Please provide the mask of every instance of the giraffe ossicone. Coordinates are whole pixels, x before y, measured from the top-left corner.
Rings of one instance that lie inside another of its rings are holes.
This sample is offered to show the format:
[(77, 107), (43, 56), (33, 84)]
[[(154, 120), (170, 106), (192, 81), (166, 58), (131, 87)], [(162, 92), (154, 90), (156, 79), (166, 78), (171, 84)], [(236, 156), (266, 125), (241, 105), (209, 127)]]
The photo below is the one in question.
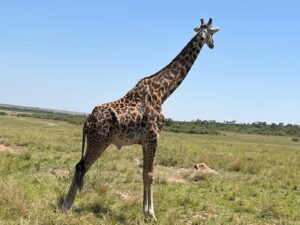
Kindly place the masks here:
[[(143, 210), (147, 219), (155, 219), (152, 184), (154, 175), (154, 162), (159, 134), (163, 126), (164, 120), (161, 106), (168, 97), (172, 94), (185, 78), (191, 68), (204, 44), (207, 44), (209, 48), (213, 48), (214, 44), (212, 36), (220, 29), (212, 27), (212, 19), (210, 19), (206, 25), (202, 18), (200, 28), (195, 28), (196, 34), (170, 63), (158, 72), (141, 80), (123, 97), (115, 101), (96, 106), (85, 122), (83, 129), (82, 146), (82, 159), (76, 164), (74, 177), (65, 200), (62, 206), (63, 210), (69, 210), (73, 204), (77, 191), (82, 188), (83, 182), (83, 177), (92, 165), (101, 155), (109, 145), (114, 144), (119, 149), (124, 145), (138, 144), (142, 146), (143, 152)], [(85, 141), (86, 140), (87, 149), (84, 155)]]
[(194, 28), (194, 31), (197, 33), (201, 31), (201, 28), (206, 28), (213, 34), (219, 31), (220, 29), (217, 27), (212, 27), (212, 20), (211, 17), (206, 25), (203, 18), (202, 20), (201, 18), (201, 22), (199, 27)]

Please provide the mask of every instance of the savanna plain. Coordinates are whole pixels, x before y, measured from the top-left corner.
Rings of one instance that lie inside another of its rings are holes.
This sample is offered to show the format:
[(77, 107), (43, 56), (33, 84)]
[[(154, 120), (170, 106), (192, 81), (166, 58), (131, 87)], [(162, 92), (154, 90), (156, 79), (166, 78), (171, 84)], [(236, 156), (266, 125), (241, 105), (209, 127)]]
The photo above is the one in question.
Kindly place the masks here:
[[(62, 121), (18, 116), (4, 112), (0, 117), (0, 224), (100, 224), (244, 224), (286, 224), (295, 225), (300, 224), (300, 142), (294, 140), (289, 136), (281, 136), (246, 134), (231, 132), (221, 132), (217, 135), (175, 133), (163, 131), (160, 137), (155, 166), (154, 195), (154, 204), (158, 221), (154, 222), (145, 221), (142, 211), (142, 152), (140, 146), (130, 146), (117, 150), (114, 146), (110, 146), (87, 173), (82, 191), (78, 193), (72, 210), (66, 214), (59, 208), (68, 190), (74, 171), (74, 167), (81, 157), (82, 126)], [(196, 178), (192, 176), (195, 164), (203, 162), (221, 174), (219, 175), (204, 175)]]

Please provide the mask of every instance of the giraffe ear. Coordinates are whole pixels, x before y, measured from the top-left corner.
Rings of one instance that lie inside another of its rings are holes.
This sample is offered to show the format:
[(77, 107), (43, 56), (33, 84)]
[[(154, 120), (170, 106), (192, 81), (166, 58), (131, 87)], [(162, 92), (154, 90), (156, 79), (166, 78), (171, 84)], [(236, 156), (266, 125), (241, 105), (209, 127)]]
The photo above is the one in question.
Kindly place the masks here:
[(200, 30), (200, 28), (196, 28), (198, 27), (194, 28), (194, 30), (197, 34)]
[(217, 27), (212, 28), (208, 29), (210, 30), (211, 34), (213, 34), (219, 31), (220, 29)]

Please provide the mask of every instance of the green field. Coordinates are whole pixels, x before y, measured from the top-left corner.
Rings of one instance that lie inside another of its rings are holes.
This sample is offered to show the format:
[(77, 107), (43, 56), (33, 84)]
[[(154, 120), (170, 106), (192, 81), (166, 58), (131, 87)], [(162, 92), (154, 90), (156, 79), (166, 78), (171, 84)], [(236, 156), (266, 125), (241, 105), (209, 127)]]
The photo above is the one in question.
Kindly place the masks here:
[[(269, 136), (223, 132), (218, 135), (205, 135), (162, 132), (157, 153), (154, 188), (154, 204), (158, 221), (152, 224), (288, 224), (295, 225), (300, 223), (300, 141), (292, 141), (292, 136)], [(82, 192), (77, 195), (73, 209), (70, 213), (63, 213), (59, 206), (70, 185), (75, 165), (81, 157), (81, 137), (82, 126), (61, 121), (9, 115), (0, 115), (0, 224), (142, 224), (146, 223), (142, 211), (142, 179), (141, 162), (142, 152), (139, 146), (124, 147), (119, 151), (112, 145), (93, 166), (86, 176)], [(219, 172), (221, 176), (205, 176), (196, 181), (190, 177), (194, 163), (205, 163)]]

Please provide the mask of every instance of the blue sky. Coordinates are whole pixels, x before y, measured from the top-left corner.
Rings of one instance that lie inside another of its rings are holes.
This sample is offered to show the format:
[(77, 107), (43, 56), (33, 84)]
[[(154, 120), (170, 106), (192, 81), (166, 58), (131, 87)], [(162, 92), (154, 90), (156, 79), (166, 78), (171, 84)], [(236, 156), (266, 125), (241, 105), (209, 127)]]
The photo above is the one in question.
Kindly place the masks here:
[(239, 122), (250, 122), (259, 121), (293, 123), (300, 124), (300, 43), (300, 5), (299, 1), (179, 1), (66, 1), (0, 1), (0, 103), (13, 104), (70, 110), (90, 113), (94, 106), (120, 98), (135, 85), (138, 80), (155, 72), (170, 62), (194, 35), (193, 28), (199, 25), (199, 19), (213, 17), (213, 24), (222, 30), (214, 36), (215, 46), (212, 50), (204, 47), (187, 78), (163, 106), (164, 116), (179, 120), (207, 119), (220, 121), (227, 120), (235, 120)]

